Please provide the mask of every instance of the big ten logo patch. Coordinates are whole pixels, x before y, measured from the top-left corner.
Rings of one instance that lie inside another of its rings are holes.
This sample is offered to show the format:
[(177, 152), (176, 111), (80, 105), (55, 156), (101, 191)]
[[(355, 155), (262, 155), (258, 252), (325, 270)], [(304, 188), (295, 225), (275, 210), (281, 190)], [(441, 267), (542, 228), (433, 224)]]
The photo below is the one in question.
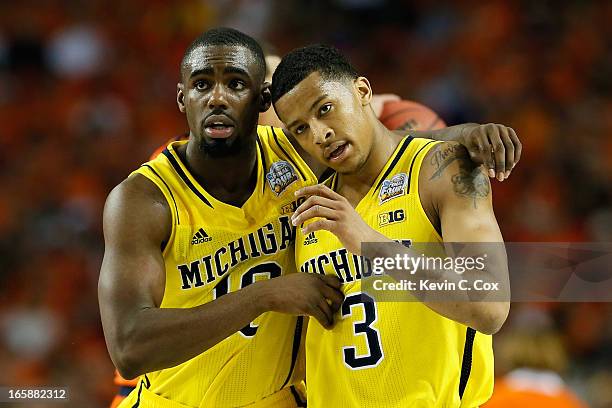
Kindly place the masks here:
[(296, 210), (306, 199), (305, 197), (301, 197), (296, 200), (290, 203), (286, 204), (281, 207), (281, 215), (290, 214), (290, 213), (294, 213)]
[(267, 173), (266, 178), (272, 191), (278, 196), (291, 184), (299, 179), (292, 165), (286, 161), (281, 160), (273, 163), (270, 168), (269, 172)]
[(405, 221), (405, 213), (403, 209), (399, 209), (397, 210), (393, 210), (381, 213), (378, 214), (378, 223), (379, 227), (395, 223)]
[(390, 200), (406, 194), (407, 184), (408, 179), (406, 173), (400, 173), (395, 175), (390, 179), (384, 180), (381, 187), (379, 194), (379, 203), (381, 204)]

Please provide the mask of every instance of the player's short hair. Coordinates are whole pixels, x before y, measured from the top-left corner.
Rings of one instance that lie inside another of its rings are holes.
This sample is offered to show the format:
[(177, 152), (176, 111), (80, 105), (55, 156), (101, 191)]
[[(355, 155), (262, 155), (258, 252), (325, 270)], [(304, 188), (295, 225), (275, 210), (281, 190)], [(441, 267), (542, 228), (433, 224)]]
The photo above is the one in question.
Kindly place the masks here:
[(355, 79), (359, 76), (356, 70), (347, 59), (335, 48), (328, 45), (317, 44), (301, 48), (296, 49), (284, 56), (273, 74), (271, 91), (272, 95), (272, 100), (274, 103), (312, 73), (317, 71), (325, 79), (337, 80), (344, 79)]
[(266, 68), (264, 53), (259, 43), (254, 39), (246, 34), (234, 29), (226, 27), (217, 27), (209, 30), (203, 33), (192, 42), (186, 50), (181, 61), (180, 67), (182, 79), (182, 73), (192, 53), (197, 49), (203, 46), (241, 46), (251, 51), (255, 57), (258, 68), (261, 69), (262, 79), (265, 76)]

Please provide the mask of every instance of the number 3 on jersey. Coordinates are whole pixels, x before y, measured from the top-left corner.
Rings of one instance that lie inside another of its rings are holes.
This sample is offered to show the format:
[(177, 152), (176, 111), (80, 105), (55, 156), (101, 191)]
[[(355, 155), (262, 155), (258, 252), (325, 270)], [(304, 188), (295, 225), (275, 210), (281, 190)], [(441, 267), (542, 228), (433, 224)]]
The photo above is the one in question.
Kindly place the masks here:
[(355, 370), (360, 369), (375, 367), (383, 360), (384, 356), (380, 340), (380, 334), (378, 330), (371, 325), (377, 321), (377, 308), (373, 298), (365, 293), (355, 293), (346, 297), (342, 305), (341, 312), (343, 318), (352, 315), (354, 307), (363, 307), (364, 320), (360, 321), (355, 321), (353, 329), (356, 336), (361, 335), (365, 335), (368, 352), (366, 355), (357, 355), (356, 347), (350, 346), (343, 347), (343, 362), (350, 368)]

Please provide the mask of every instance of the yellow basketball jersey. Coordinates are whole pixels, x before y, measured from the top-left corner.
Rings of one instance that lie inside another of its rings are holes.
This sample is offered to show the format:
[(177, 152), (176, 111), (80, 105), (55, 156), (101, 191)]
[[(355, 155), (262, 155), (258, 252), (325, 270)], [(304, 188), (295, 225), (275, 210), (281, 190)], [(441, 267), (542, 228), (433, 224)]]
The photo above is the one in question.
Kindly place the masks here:
[[(377, 295), (362, 289), (362, 277), (372, 275), (362, 265), (357, 256), (347, 252), (335, 235), (326, 231), (317, 231), (305, 237), (298, 228), (296, 242), (296, 262), (301, 272), (337, 275), (343, 283), (344, 303), (335, 317), (335, 326), (328, 331), (314, 319), (310, 319), (306, 339), (306, 371), (309, 407), (476, 407), (488, 399), (493, 389), (493, 359), (491, 338), (433, 312), (422, 303), (414, 301), (376, 301)], [(418, 189), (419, 172), (423, 158), (436, 143), (430, 140), (407, 137), (402, 140), (369, 191), (355, 209), (369, 225), (389, 238), (404, 241), (441, 243), (442, 239), (431, 224), (419, 200)], [(333, 189), (337, 180), (335, 174), (327, 181)]]
[[(191, 308), (208, 302), (260, 280), (268, 279), (295, 272), (295, 227), (291, 226), (290, 217), (297, 205), (293, 192), (304, 186), (316, 183), (316, 178), (295, 151), (281, 129), (259, 126), (257, 142), (257, 183), (252, 194), (241, 208), (216, 200), (192, 176), (176, 152), (176, 148), (187, 141), (173, 142), (155, 159), (143, 165), (134, 172), (143, 175), (157, 185), (167, 199), (172, 215), (173, 226), (170, 238), (163, 251), (166, 275), (162, 308)], [(268, 311), (237, 332), (203, 353), (177, 366), (145, 374), (124, 406), (130, 406), (140, 398), (155, 400), (139, 406), (231, 407), (243, 406), (265, 399), (282, 389), (287, 389), (303, 381), (303, 369), (298, 362), (303, 318)], [(289, 402), (276, 399), (273, 406), (297, 406), (292, 396)]]

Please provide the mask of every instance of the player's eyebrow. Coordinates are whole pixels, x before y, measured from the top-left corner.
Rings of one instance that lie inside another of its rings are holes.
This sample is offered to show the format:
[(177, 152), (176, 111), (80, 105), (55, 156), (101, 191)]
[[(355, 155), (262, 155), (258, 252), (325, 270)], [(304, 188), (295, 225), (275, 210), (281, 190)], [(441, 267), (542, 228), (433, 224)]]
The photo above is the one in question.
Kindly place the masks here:
[(309, 112), (313, 110), (316, 106), (317, 105), (324, 99), (328, 97), (328, 95), (327, 94), (323, 94), (323, 95), (316, 99), (313, 103), (309, 109)]
[[(324, 99), (328, 97), (328, 95), (327, 94), (323, 94), (313, 102), (313, 103), (309, 109), (308, 112), (310, 112)], [(299, 120), (296, 120), (287, 125), (287, 129), (291, 129)]]
[[(242, 68), (234, 66), (229, 66), (224, 68), (224, 74), (237, 74), (245, 77), (250, 78), (249, 72)], [(204, 67), (206, 68), (201, 68), (194, 71), (190, 75), (190, 79), (199, 75), (213, 75), (215, 70), (211, 67)]]
[(214, 71), (212, 67), (208, 67), (204, 68), (198, 69), (190, 73), (189, 78), (192, 78), (199, 75), (211, 75), (215, 72)]
[(232, 73), (242, 75), (248, 78), (250, 78), (250, 74), (244, 69), (239, 67), (233, 66), (229, 66), (225, 68), (224, 69), (224, 73)]

